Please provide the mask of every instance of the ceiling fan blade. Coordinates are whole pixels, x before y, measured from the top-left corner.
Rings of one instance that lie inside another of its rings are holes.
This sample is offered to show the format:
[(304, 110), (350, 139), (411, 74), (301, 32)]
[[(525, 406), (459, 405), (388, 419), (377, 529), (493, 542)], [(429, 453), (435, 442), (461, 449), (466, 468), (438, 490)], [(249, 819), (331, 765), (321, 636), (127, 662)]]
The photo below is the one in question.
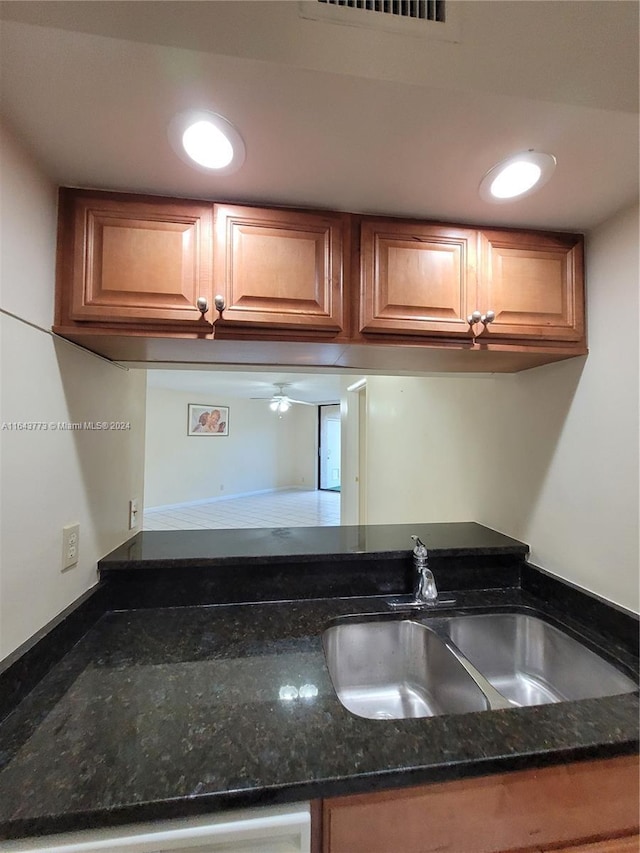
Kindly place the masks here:
[(275, 385), (277, 392), (269, 396), (255, 397), (251, 397), (252, 400), (265, 400), (273, 403), (280, 402), (285, 402), (288, 404), (292, 404), (312, 406), (316, 406), (318, 404), (292, 398), (287, 395), (284, 391), (286, 384), (278, 384)]

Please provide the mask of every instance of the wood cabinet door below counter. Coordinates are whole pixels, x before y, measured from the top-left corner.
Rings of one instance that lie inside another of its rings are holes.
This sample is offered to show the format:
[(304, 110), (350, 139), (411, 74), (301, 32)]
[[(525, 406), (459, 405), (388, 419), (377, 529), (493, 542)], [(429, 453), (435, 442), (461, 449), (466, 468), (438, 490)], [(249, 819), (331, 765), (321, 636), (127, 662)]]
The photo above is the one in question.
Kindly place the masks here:
[[(577, 846), (554, 848), (554, 853), (638, 853), (640, 850), (640, 836), (637, 834), (611, 839), (605, 840), (588, 844), (581, 844)], [(545, 853), (542, 848), (535, 853)]]
[(216, 204), (215, 209), (214, 290), (224, 298), (225, 308), (218, 323), (219, 327), (243, 327), (266, 333), (282, 330), (295, 334), (316, 336), (326, 339), (342, 332), (344, 327), (343, 282), (343, 261), (344, 217), (340, 214), (277, 209), (266, 209)]
[(477, 232), (471, 229), (396, 220), (363, 219), (361, 228), (360, 332), (401, 336), (471, 337), (468, 317), (468, 305), (476, 303), (476, 256)]
[(532, 769), (390, 791), (323, 800), (323, 853), (442, 853), (505, 853), (509, 851), (538, 851), (588, 843), (592, 840), (638, 834), (639, 767), (637, 755), (626, 756)]
[(58, 285), (63, 295), (63, 325), (65, 320), (111, 324), (173, 326), (185, 328), (211, 329), (197, 306), (199, 296), (207, 299), (209, 306), (208, 320), (212, 315), (211, 264), (212, 208), (210, 204), (180, 200), (72, 190), (62, 190), (61, 195), (61, 228)]

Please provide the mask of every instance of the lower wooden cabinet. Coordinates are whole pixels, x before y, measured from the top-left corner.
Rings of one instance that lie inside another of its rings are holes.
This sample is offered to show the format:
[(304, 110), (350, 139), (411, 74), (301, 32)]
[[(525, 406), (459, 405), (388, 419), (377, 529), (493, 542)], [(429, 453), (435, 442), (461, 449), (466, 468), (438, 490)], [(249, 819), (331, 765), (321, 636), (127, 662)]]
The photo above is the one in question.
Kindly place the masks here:
[(577, 846), (554, 848), (555, 853), (638, 853), (640, 850), (640, 835), (634, 834), (621, 837), (588, 844), (581, 844)]
[(322, 831), (322, 853), (503, 853), (507, 851), (530, 851), (563, 850), (574, 853), (624, 853), (637, 849), (639, 786), (638, 756), (616, 758), (521, 771), (379, 793), (328, 799), (323, 802)]

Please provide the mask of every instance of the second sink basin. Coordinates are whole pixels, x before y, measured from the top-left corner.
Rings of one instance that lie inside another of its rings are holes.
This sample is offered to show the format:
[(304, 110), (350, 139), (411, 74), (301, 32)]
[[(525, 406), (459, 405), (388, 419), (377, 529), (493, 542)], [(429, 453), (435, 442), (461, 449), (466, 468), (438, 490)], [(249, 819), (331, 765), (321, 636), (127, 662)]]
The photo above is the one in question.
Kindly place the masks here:
[(387, 719), (430, 716), (488, 709), (488, 703), (483, 693), (439, 637), (427, 627), (410, 620), (347, 623), (328, 628), (324, 635), (325, 652), (334, 687), (342, 704), (356, 715), (374, 719)]
[(342, 704), (354, 714), (371, 719), (390, 719), (434, 716), (601, 697), (635, 691), (638, 685), (614, 666), (568, 634), (536, 616), (520, 613), (490, 613), (444, 617), (425, 617), (423, 621), (409, 618), (342, 622), (325, 630), (323, 639), (327, 663), (335, 690)]
[(561, 701), (600, 697), (633, 691), (637, 687), (627, 676), (575, 639), (539, 618), (524, 614), (501, 613), (459, 616), (447, 619), (444, 629), (453, 642), (463, 654), (502, 695), (515, 705), (529, 706)]

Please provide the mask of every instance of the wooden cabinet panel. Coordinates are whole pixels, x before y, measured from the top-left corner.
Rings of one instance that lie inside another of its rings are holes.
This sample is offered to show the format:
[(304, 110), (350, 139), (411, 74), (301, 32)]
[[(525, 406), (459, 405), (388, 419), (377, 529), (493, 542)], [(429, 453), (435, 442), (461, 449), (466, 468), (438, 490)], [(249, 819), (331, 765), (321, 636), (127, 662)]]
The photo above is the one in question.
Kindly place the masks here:
[(58, 277), (58, 286), (63, 292), (61, 322), (96, 322), (108, 324), (163, 325), (212, 329), (195, 305), (199, 297), (205, 297), (212, 308), (211, 266), (212, 206), (205, 203), (68, 190), (61, 190), (61, 226)]
[(476, 309), (484, 314), (488, 311), (495, 311), (495, 320), (481, 333), (484, 339), (503, 337), (522, 340), (581, 341), (584, 337), (584, 313), (582, 239), (574, 235), (552, 235), (528, 232), (494, 231), (482, 231), (481, 236), (480, 296)]
[(472, 851), (476, 853), (497, 853), (514, 850), (537, 850), (638, 832), (638, 756), (625, 757), (523, 771), (394, 791), (325, 800), (323, 808), (323, 853), (432, 853)]
[[(147, 361), (167, 340), (217, 337), (218, 342), (262, 342), (323, 345), (321, 359), (300, 350), (292, 354), (296, 363), (389, 370), (400, 364), (435, 370), (510, 372), (585, 353), (582, 239), (580, 235), (488, 229), (330, 212), (265, 208), (85, 190), (61, 189), (60, 202), (55, 332), (108, 357)], [(470, 327), (468, 316), (495, 311), (495, 320), (486, 327), (479, 322)], [(182, 352), (173, 349), (162, 360), (188, 361), (186, 340)], [(214, 359), (211, 349), (196, 351), (198, 363)], [(233, 352), (238, 364), (249, 360), (246, 350)], [(196, 305), (201, 296), (209, 303), (204, 316)], [(226, 306), (217, 312), (214, 300), (219, 293)], [(330, 343), (351, 344), (338, 354)]]
[[(581, 844), (577, 846), (554, 848), (554, 853), (638, 853), (640, 850), (640, 836), (636, 834), (613, 839), (606, 840), (589, 844)], [(541, 848), (539, 853), (544, 853)]]
[(361, 227), (361, 272), (360, 331), (364, 333), (461, 337), (471, 337), (467, 320), (468, 304), (476, 302), (476, 232), (470, 229), (394, 220), (363, 220)]
[(343, 292), (343, 216), (339, 214), (310, 213), (302, 211), (273, 210), (225, 205), (215, 205), (215, 259), (214, 272), (215, 292), (224, 296), (225, 306), (219, 326), (245, 326), (270, 331), (283, 329), (326, 336), (341, 333), (344, 327)]

